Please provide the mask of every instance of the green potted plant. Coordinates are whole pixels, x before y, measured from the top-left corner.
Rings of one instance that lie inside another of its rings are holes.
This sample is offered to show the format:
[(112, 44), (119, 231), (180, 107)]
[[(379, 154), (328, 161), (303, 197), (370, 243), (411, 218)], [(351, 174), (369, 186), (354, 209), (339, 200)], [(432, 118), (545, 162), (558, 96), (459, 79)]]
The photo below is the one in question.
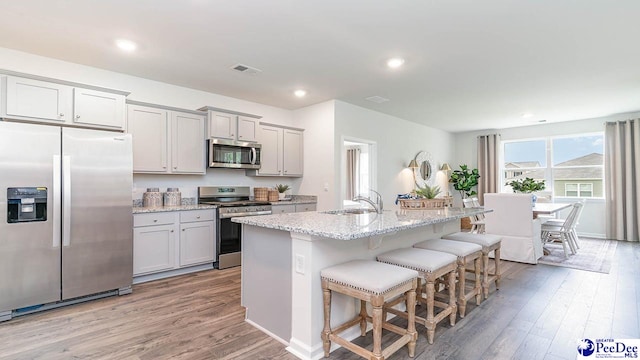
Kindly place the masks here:
[(285, 184), (276, 184), (276, 186), (275, 187), (279, 194), (279, 200), (283, 200), (285, 197), (285, 192), (290, 189), (290, 186)]
[(461, 195), (462, 199), (470, 197), (478, 193), (473, 188), (478, 185), (478, 180), (480, 177), (478, 169), (469, 169), (467, 165), (460, 165), (460, 170), (454, 170), (450, 176), (449, 182), (453, 184), (454, 189), (459, 191)]
[(441, 193), (440, 187), (438, 186), (433, 186), (425, 185), (424, 187), (420, 187), (415, 191), (418, 196), (423, 198), (430, 199), (434, 199), (437, 195)]
[[(527, 177), (522, 179), (513, 180), (505, 184), (511, 187), (514, 193), (531, 193), (544, 190), (545, 186), (544, 180), (537, 181), (532, 178)], [(534, 194), (532, 194), (532, 198), (534, 205), (538, 197)]]

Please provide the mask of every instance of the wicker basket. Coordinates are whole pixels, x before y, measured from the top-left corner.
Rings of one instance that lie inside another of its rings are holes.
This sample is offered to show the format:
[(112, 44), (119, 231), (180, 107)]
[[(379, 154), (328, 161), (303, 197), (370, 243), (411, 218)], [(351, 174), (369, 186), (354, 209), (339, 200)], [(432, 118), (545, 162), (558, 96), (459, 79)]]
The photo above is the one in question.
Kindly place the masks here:
[(434, 199), (399, 199), (399, 204), (400, 202), (401, 209), (416, 210), (421, 210), (439, 208), (445, 208), (445, 199), (439, 198)]
[(268, 190), (268, 201), (272, 202), (276, 202), (279, 201), (279, 192), (276, 190), (275, 189), (273, 190), (269, 189), (271, 190)]
[(254, 190), (254, 199), (257, 201), (268, 201), (268, 195), (269, 189), (265, 187), (255, 187)]

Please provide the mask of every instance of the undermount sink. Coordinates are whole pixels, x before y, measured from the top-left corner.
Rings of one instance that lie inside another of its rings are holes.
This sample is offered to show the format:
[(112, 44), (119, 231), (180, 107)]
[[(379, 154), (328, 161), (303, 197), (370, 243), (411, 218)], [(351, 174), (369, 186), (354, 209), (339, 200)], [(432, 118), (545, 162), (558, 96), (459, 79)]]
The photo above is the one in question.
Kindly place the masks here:
[(328, 214), (339, 215), (351, 215), (364, 214), (375, 213), (377, 212), (373, 209), (367, 208), (358, 208), (354, 209), (347, 209), (330, 211), (324, 212)]

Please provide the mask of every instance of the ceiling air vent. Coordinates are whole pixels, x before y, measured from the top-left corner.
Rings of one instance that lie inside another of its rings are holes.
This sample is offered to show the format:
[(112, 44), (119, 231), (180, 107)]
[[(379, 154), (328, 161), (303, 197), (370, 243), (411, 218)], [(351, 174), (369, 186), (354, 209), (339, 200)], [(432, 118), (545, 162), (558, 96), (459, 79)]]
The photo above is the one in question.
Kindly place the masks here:
[(380, 104), (381, 103), (383, 103), (389, 101), (389, 99), (381, 97), (382, 96), (370, 96), (372, 97), (367, 97), (366, 100)]
[(262, 70), (255, 68), (242, 64), (235, 64), (231, 69), (245, 74), (254, 75), (262, 72)]

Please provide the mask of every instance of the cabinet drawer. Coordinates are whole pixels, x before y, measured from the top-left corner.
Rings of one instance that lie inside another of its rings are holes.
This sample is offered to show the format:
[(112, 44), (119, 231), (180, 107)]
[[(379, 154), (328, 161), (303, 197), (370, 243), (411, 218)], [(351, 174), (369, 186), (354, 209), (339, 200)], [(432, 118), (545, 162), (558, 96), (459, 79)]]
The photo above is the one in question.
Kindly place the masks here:
[(303, 212), (312, 211), (316, 211), (316, 204), (297, 204), (296, 207), (296, 212)]
[(155, 225), (167, 225), (172, 224), (176, 221), (175, 212), (157, 212), (159, 213), (138, 214), (134, 214), (134, 227), (148, 226)]
[(205, 221), (210, 221), (214, 220), (214, 214), (215, 210), (211, 209), (206, 210), (202, 210), (182, 211), (180, 213), (180, 223), (190, 222)]
[(272, 212), (273, 214), (292, 213), (296, 211), (295, 205), (288, 204), (290, 205), (273, 205), (272, 208)]

